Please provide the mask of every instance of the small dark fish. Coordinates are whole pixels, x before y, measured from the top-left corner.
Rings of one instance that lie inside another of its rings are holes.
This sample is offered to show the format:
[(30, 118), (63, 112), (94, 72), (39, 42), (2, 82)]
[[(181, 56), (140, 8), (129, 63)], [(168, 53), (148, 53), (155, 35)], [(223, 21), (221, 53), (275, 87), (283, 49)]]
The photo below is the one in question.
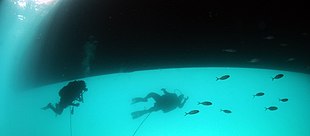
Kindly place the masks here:
[(203, 101), (205, 102), (198, 102), (198, 106), (200, 104), (207, 106), (212, 105), (212, 103), (207, 101)]
[(276, 38), (272, 35), (270, 35), (265, 37), (264, 38), (264, 39), (269, 40), (275, 39)]
[(260, 92), (258, 93), (254, 95), (253, 96), (254, 99), (256, 96), (263, 96), (265, 94), (262, 92)]
[(222, 50), (223, 52), (234, 53), (238, 51), (234, 49), (233, 49), (224, 49)]
[(256, 63), (260, 61), (260, 59), (256, 58), (254, 58), (248, 61), (250, 63)]
[(229, 75), (225, 75), (221, 77), (220, 78), (216, 77), (217, 78), (216, 81), (221, 80), (225, 80), (229, 78), (231, 76)]
[(288, 58), (287, 61), (290, 62), (297, 60), (294, 58)]
[(283, 99), (279, 99), (279, 101), (286, 102), (288, 101), (288, 98), (281, 98)]
[(188, 115), (189, 113), (191, 115), (199, 113), (199, 110), (193, 110), (187, 113), (185, 111), (185, 115), (184, 116)]
[(223, 110), (221, 108), (221, 111), (223, 111), (223, 112), (228, 114), (233, 112), (229, 110)]
[(276, 76), (272, 78), (272, 82), (274, 79), (279, 79), (283, 77), (284, 75), (283, 74), (280, 74), (276, 75)]
[(266, 108), (268, 107), (265, 107), (265, 112), (267, 110), (274, 111), (278, 109), (278, 107), (274, 106), (269, 106), (271, 107)]

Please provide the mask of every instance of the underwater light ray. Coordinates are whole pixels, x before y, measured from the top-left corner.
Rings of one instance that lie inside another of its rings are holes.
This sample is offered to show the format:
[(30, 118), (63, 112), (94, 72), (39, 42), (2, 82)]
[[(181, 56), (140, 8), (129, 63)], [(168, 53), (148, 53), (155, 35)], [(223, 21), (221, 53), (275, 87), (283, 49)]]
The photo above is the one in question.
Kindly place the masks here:
[[(0, 75), (0, 94), (0, 105), (2, 109), (9, 109), (10, 104), (8, 100), (16, 98), (12, 95), (18, 85), (16, 83), (21, 75), (19, 72), (22, 71), (31, 64), (24, 62), (32, 58), (27, 58), (32, 51), (36, 49), (34, 41), (36, 37), (44, 25), (43, 21), (45, 24), (50, 17), (49, 15), (53, 13), (52, 11), (56, 9), (58, 0), (5, 0), (0, 2), (0, 57), (0, 68), (1, 66)], [(0, 135), (5, 135), (7, 129), (3, 129), (10, 121), (7, 117), (9, 112), (0, 112), (0, 119), (3, 123), (0, 123), (0, 130), (6, 130), (4, 131), (0, 131)]]
[(0, 32), (1, 38), (0, 44), (1, 44), (1, 60), (0, 64), (2, 67), (2, 72), (4, 75), (1, 80), (6, 81), (12, 82), (12, 79), (18, 78), (17, 71), (20, 71), (20, 66), (23, 65), (22, 67), (29, 65), (25, 61), (32, 59), (26, 57), (31, 55), (28, 54), (36, 53), (31, 51), (36, 49), (36, 45), (35, 40), (38, 35), (44, 32), (39, 32), (44, 27), (45, 27), (49, 20), (50, 16), (57, 7), (58, 0), (10, 0), (10, 1), (1, 2), (2, 6), (0, 16), (4, 21), (0, 21), (0, 26), (1, 30), (5, 30)]
[(25, 8), (27, 6), (27, 2), (24, 0), (21, 0), (17, 1), (18, 6), (22, 8)]
[(44, 4), (46, 4), (47, 5), (52, 3), (56, 1), (54, 0), (35, 0), (35, 3), (39, 5)]

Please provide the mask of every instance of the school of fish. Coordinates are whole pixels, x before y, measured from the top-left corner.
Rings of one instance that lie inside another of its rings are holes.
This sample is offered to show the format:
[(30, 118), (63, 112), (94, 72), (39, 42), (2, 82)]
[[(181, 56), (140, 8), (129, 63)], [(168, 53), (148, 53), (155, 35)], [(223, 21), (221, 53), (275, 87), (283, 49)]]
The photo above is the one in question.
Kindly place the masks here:
[[(230, 78), (232, 76), (228, 75), (222, 75), (224, 76), (216, 77), (216, 81), (226, 80)], [(185, 112), (185, 116), (190, 115), (192, 115), (200, 113), (200, 111), (196, 109), (194, 110), (192, 110), (188, 112)], [(198, 102), (198, 105), (209, 106), (213, 105), (213, 103), (209, 101), (201, 101), (203, 102)], [(265, 107), (265, 111), (269, 110), (270, 111), (274, 111), (278, 110), (278, 107), (273, 105), (271, 106)], [(284, 77), (284, 74), (279, 74), (275, 75), (275, 76), (271, 78), (272, 81), (280, 79)], [(257, 93), (253, 95), (253, 100), (256, 97), (261, 97), (265, 95), (265, 93), (263, 92), (257, 92)], [(232, 111), (228, 109), (220, 109), (221, 112), (228, 114), (232, 113)], [(279, 102), (284, 102), (284, 103), (288, 101), (288, 98), (279, 98)]]

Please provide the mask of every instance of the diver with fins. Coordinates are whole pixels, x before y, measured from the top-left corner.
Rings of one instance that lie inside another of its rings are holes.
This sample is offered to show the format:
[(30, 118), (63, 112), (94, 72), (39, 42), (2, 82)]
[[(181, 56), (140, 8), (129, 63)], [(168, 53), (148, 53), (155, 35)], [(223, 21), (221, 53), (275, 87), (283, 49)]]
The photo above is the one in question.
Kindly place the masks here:
[[(47, 106), (40, 108), (43, 110), (51, 109), (52, 111), (56, 113), (56, 115), (61, 115), (64, 109), (68, 107), (69, 106), (71, 106), (78, 107), (80, 104), (80, 102), (84, 102), (83, 95), (84, 92), (88, 91), (87, 87), (86, 89), (86, 85), (85, 81), (81, 80), (76, 80), (71, 82), (70, 82), (60, 90), (58, 94), (59, 94), (60, 98), (59, 102), (55, 104), (55, 107), (52, 103), (48, 103)], [(74, 108), (72, 107), (71, 112), (72, 115), (74, 112)]]

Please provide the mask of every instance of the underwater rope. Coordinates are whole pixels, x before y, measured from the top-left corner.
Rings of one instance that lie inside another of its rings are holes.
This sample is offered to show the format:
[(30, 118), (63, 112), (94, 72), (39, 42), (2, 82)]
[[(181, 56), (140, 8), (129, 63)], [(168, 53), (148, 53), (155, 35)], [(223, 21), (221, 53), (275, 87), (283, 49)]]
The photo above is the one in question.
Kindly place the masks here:
[(135, 136), (136, 133), (142, 125), (152, 112), (150, 112), (146, 117), (140, 124), (136, 130), (135, 131), (133, 135), (131, 136)]
[(72, 136), (72, 117), (73, 111), (73, 107), (71, 107), (70, 118), (70, 136)]

